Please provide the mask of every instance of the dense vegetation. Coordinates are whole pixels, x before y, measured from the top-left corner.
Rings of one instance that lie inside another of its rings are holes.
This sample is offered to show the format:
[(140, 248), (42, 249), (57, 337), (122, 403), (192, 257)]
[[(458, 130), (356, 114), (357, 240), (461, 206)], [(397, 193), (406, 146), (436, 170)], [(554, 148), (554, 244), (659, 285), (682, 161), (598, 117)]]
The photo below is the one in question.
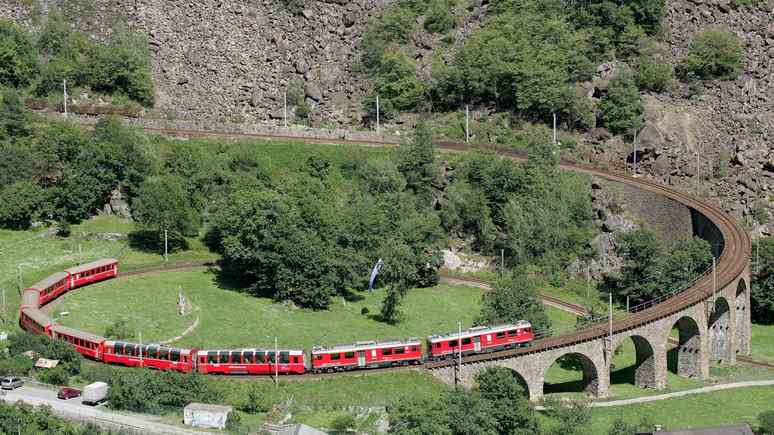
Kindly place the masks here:
[(758, 263), (754, 267), (753, 271), (751, 295), (752, 311), (752, 318), (754, 322), (768, 324), (774, 322), (774, 239), (769, 238), (758, 240), (759, 246), (754, 247)]
[(70, 435), (99, 435), (111, 433), (103, 431), (97, 426), (91, 423), (83, 424), (69, 422), (54, 415), (49, 407), (33, 407), (22, 402), (18, 402), (12, 405), (6, 404), (5, 401), (0, 401), (0, 433), (7, 434), (28, 435), (47, 434)]
[(653, 231), (646, 229), (638, 229), (623, 234), (618, 242), (617, 251), (624, 259), (624, 263), (619, 274), (608, 276), (605, 284), (619, 300), (625, 300), (628, 295), (635, 301), (646, 301), (685, 288), (693, 281), (707, 271), (712, 266), (712, 252), (708, 242), (697, 237), (677, 241), (668, 247)]
[(680, 67), (681, 73), (688, 78), (695, 78), (709, 80), (717, 79), (722, 80), (729, 80), (734, 79), (743, 71), (744, 53), (743, 42), (741, 38), (724, 28), (708, 28), (698, 33), (691, 42), (688, 55), (684, 58)]
[(0, 20), (0, 86), (11, 87), (38, 97), (61, 96), (63, 83), (67, 81), (70, 95), (76, 95), (80, 89), (117, 97), (116, 101), (125, 102), (131, 101), (150, 107), (154, 101), (154, 87), (151, 73), (150, 54), (146, 39), (138, 34), (119, 30), (105, 43), (92, 41), (85, 35), (77, 32), (55, 11), (51, 11), (45, 24), (39, 32), (33, 34), (6, 20)]

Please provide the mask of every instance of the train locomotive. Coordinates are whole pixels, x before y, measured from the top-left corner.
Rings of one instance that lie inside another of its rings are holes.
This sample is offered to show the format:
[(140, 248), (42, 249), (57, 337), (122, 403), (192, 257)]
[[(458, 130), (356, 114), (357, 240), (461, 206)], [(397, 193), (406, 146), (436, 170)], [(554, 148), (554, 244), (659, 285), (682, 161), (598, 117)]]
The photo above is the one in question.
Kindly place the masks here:
[(451, 358), (457, 355), (470, 355), (527, 346), (535, 339), (531, 323), (523, 320), (514, 324), (476, 327), (443, 335), (427, 336), (425, 351), (421, 340), (416, 338), (388, 341), (365, 341), (328, 347), (314, 346), (308, 354), (302, 349), (193, 349), (155, 344), (143, 344), (107, 339), (103, 337), (61, 325), (53, 321), (41, 308), (65, 293), (74, 289), (118, 276), (118, 260), (104, 259), (57, 272), (26, 289), (23, 294), (19, 318), (20, 326), (31, 333), (47, 335), (53, 339), (66, 341), (85, 357), (95, 361), (131, 367), (147, 367), (152, 369), (227, 375), (256, 375), (326, 373), (414, 365), (429, 361)]

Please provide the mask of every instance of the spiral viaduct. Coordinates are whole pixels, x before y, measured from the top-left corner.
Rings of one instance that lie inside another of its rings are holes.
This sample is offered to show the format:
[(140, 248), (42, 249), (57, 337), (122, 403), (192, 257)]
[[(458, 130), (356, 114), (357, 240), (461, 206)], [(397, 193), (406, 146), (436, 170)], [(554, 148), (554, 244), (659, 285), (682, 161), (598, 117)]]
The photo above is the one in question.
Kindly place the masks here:
[[(710, 241), (717, 261), (716, 273), (705, 274), (689, 288), (658, 304), (612, 322), (612, 341), (608, 324), (598, 324), (579, 331), (536, 341), (532, 347), (464, 357), (460, 366), (454, 361), (429, 362), (424, 365), (431, 374), (448, 383), (460, 382), (467, 387), (473, 386), (477, 374), (486, 368), (496, 366), (509, 368), (520, 377), (527, 389), (531, 400), (542, 400), (545, 374), (557, 359), (567, 355), (575, 355), (583, 367), (583, 385), (586, 392), (595, 397), (604, 397), (609, 390), (612, 359), (615, 349), (627, 340), (633, 340), (636, 351), (635, 384), (645, 388), (661, 389), (666, 387), (667, 355), (671, 331), (675, 326), (679, 331), (677, 373), (685, 378), (708, 379), (710, 362), (734, 366), (737, 355), (749, 355), (751, 331), (750, 304), (750, 259), (751, 243), (745, 229), (720, 208), (655, 182), (572, 162), (562, 161), (561, 168), (601, 178), (668, 199), (691, 212), (693, 234)], [(289, 140), (317, 144), (347, 144), (377, 146), (395, 146), (394, 142), (337, 139), (338, 140), (261, 134), (146, 128), (147, 132), (184, 137), (213, 137), (237, 139), (251, 138)], [(437, 143), (441, 149), (454, 152), (470, 150), (466, 144)], [(522, 161), (526, 157), (520, 153), (498, 151), (500, 155)]]

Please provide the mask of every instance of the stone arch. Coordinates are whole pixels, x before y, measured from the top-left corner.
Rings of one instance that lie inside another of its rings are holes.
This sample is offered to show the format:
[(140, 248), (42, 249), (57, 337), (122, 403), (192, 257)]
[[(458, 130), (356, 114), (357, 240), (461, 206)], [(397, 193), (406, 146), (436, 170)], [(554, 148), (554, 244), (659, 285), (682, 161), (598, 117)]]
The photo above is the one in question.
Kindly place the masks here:
[(600, 374), (593, 360), (582, 353), (576, 352), (569, 352), (559, 356), (551, 361), (544, 369), (542, 378), (543, 382), (543, 393), (546, 394), (546, 385), (545, 378), (548, 371), (552, 366), (561, 360), (570, 364), (576, 363), (580, 363), (583, 375), (581, 383), (584, 392), (596, 397), (599, 396), (600, 390)]
[(670, 352), (675, 354), (675, 371), (679, 376), (687, 378), (702, 378), (701, 363), (701, 355), (702, 351), (701, 334), (698, 324), (692, 317), (686, 316), (682, 316), (667, 332), (667, 340), (673, 328), (677, 327), (679, 334), (679, 338), (677, 346)]
[(720, 363), (729, 363), (730, 355), (731, 338), (730, 329), (730, 308), (726, 298), (720, 297), (715, 300), (714, 309), (710, 315), (708, 333), (709, 331), (710, 356), (711, 360)]
[[(634, 368), (633, 379), (634, 385), (644, 388), (658, 388), (656, 376), (656, 360), (654, 348), (648, 339), (640, 335), (633, 335), (626, 337), (618, 343), (617, 349), (622, 345), (630, 338), (634, 344), (636, 357)], [(613, 369), (611, 366), (611, 385), (613, 382)], [(623, 376), (630, 377), (628, 373)]]
[(749, 297), (747, 284), (744, 279), (740, 279), (737, 286), (735, 301), (735, 324), (736, 346), (735, 353), (748, 354), (750, 346), (750, 340), (748, 327), (750, 320), (750, 315), (748, 303)]

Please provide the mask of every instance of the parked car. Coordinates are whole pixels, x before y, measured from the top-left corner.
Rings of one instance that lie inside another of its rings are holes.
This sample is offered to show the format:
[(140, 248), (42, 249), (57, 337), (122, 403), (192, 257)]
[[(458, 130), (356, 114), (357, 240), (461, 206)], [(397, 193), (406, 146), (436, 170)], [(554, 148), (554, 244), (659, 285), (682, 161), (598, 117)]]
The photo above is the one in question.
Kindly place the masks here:
[(3, 390), (13, 390), (22, 386), (24, 381), (18, 377), (5, 377), (0, 380), (0, 385)]
[(61, 389), (58, 393), (57, 397), (60, 399), (67, 400), (73, 398), (75, 398), (81, 396), (81, 391), (77, 389), (73, 388), (66, 387)]

